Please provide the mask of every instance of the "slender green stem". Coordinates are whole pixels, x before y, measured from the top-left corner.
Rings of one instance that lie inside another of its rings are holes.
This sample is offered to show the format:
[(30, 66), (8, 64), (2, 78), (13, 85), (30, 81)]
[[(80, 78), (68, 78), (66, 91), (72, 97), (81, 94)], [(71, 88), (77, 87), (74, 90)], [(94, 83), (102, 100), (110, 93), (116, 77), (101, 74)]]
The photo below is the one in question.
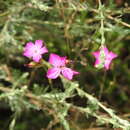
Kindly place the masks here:
[(100, 31), (101, 35), (101, 45), (104, 45), (105, 43), (104, 29), (104, 17), (103, 10), (103, 6), (101, 2), (101, 0), (99, 0), (99, 10), (101, 21)]
[(99, 100), (103, 97), (102, 96), (104, 88), (104, 86), (106, 78), (106, 71), (105, 69), (104, 74), (102, 84), (100, 85), (99, 98), (98, 96)]

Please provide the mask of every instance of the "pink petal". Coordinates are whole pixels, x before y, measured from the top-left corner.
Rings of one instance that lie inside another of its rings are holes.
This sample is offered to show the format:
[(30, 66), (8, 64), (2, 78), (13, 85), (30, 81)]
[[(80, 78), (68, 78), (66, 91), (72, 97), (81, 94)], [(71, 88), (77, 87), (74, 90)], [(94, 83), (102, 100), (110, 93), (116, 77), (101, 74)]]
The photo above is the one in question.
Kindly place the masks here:
[(32, 42), (28, 42), (25, 47), (25, 49), (29, 49), (35, 46), (34, 45)]
[(110, 53), (109, 51), (109, 58), (110, 56), (112, 60), (113, 59), (117, 57), (117, 54), (116, 54), (111, 51)]
[(30, 58), (33, 56), (34, 51), (33, 51), (35, 47), (35, 46), (32, 42), (28, 42), (25, 47), (24, 50), (23, 55)]
[(33, 55), (33, 59), (35, 62), (39, 62), (42, 57), (41, 55)]
[(111, 63), (113, 59), (117, 57), (117, 54), (113, 53), (114, 52), (109, 52), (109, 53), (106, 58), (104, 66), (106, 69), (107, 70), (108, 70)]
[(66, 62), (66, 58), (67, 58), (65, 55), (64, 57), (60, 57), (61, 62), (61, 66), (65, 66)]
[(51, 52), (49, 59), (49, 63), (56, 67), (63, 66), (65, 66), (66, 57), (61, 57), (56, 54), (52, 53)]
[(94, 65), (96, 68), (99, 63), (100, 65), (100, 60), (98, 59), (97, 58), (94, 64)]
[(97, 52), (93, 52), (92, 54), (95, 58), (99, 58), (100, 55), (100, 51), (95, 51)]
[(103, 48), (105, 55), (106, 56), (107, 56), (109, 52), (107, 48), (105, 47)]
[(26, 51), (22, 54), (25, 56), (29, 58), (33, 57), (32, 56), (32, 53), (29, 52), (31, 51)]
[(96, 60), (94, 64), (95, 68), (99, 63), (100, 65), (100, 51), (96, 51), (96, 52), (91, 53), (95, 56)]
[(43, 54), (48, 52), (48, 51), (46, 47), (42, 47), (40, 50), (40, 54)]
[(73, 74), (75, 75), (80, 74), (79, 72), (73, 70)]
[(111, 62), (111, 60), (105, 60), (105, 62), (104, 66), (106, 70), (108, 70), (110, 66)]
[(62, 72), (63, 76), (69, 80), (72, 80), (73, 76), (75, 73), (72, 69), (65, 67), (66, 68), (62, 69)]
[(53, 67), (55, 68), (48, 69), (47, 76), (47, 78), (54, 79), (55, 79), (60, 75), (61, 69), (59, 68)]
[(37, 40), (36, 39), (35, 44), (38, 48), (41, 48), (43, 44), (43, 41), (41, 40)]

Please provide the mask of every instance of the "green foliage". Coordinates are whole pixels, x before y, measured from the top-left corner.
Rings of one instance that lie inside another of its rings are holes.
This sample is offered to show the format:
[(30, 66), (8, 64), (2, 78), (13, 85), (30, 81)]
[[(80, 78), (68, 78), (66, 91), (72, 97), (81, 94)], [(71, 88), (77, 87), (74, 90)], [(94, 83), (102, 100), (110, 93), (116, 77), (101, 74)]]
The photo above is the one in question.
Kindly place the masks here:
[[(129, 45), (130, 39), (130, 27), (129, 23), (130, 13), (130, 2), (121, 0), (122, 4), (117, 0), (102, 1), (98, 0), (21, 0), (1, 0), (0, 3), (0, 94), (1, 130), (34, 130), (32, 129), (41, 130), (45, 129), (48, 130), (53, 129), (78, 130), (90, 128), (102, 127), (107, 129), (112, 128), (120, 128), (126, 130), (130, 130), (129, 114), (130, 110), (129, 109), (130, 103), (129, 99), (130, 93), (129, 89), (130, 87), (130, 70), (129, 72), (130, 64), (130, 49)], [(45, 43), (50, 53), (56, 53), (63, 56), (67, 56), (73, 62), (68, 65), (81, 73), (74, 80), (70, 81), (61, 76), (55, 80), (46, 79), (46, 70), (51, 67), (48, 62), (48, 54), (43, 57), (42, 65), (30, 68), (26, 65), (31, 61), (22, 55), (25, 43), (36, 40), (38, 39), (44, 40)], [(90, 54), (105, 44), (109, 49), (118, 54), (118, 58), (114, 60), (111, 65), (110, 70), (106, 71), (103, 68), (104, 60), (104, 53), (101, 51), (101, 59), (102, 63), (98, 66), (99, 69), (93, 67), (94, 57)]]

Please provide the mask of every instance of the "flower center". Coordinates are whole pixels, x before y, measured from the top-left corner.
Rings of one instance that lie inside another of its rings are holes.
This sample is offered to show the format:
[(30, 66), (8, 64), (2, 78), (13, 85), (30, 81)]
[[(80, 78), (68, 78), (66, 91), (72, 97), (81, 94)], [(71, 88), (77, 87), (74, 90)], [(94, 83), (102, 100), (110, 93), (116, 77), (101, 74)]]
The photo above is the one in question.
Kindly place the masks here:
[(34, 50), (35, 53), (38, 53), (38, 50)]
[(39, 51), (36, 47), (34, 50), (35, 55), (36, 54), (40, 53), (39, 52)]
[(61, 69), (65, 67), (63, 66), (58, 67), (61, 68)]

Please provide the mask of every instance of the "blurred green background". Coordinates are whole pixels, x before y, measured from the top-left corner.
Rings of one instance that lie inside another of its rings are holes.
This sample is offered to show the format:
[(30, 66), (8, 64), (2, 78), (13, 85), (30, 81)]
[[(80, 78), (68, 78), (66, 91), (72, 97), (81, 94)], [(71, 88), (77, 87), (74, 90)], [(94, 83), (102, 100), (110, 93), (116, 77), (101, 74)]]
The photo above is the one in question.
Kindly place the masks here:
[[(96, 13), (98, 6), (98, 0), (0, 0), (0, 85), (7, 88), (16, 87), (21, 87), (27, 84), (29, 90), (36, 94), (48, 91), (64, 91), (64, 89), (60, 78), (52, 81), (53, 89), (51, 87), (49, 81), (46, 77), (46, 69), (41, 68), (37, 69), (29, 68), (24, 64), (28, 64), (31, 61), (22, 55), (25, 44), (29, 41), (33, 41), (40, 39), (44, 41), (50, 53), (56, 53), (63, 56), (66, 56), (74, 62), (70, 66), (81, 73), (73, 79), (78, 81), (82, 89), (96, 97), (107, 106), (108, 106), (115, 110), (120, 116), (128, 119), (129, 121), (130, 115), (130, 44), (130, 27), (120, 22), (121, 21), (130, 24), (130, 0), (107, 0), (103, 1), (104, 7), (105, 23), (104, 21), (106, 45), (109, 49), (119, 55), (111, 64), (110, 70), (106, 71), (103, 69), (97, 69), (93, 67), (95, 59), (92, 55), (92, 52), (100, 48), (101, 38), (99, 30), (100, 28), (100, 18), (98, 13)], [(22, 112), (16, 122), (15, 130), (43, 130), (47, 128), (49, 121), (53, 117), (46, 115), (46, 112), (31, 109), (27, 110), (22, 108)], [(13, 108), (9, 107), (13, 105), (7, 103), (6, 100), (1, 100), (0, 107), (0, 130), (7, 130), (12, 119), (12, 115), (14, 114)], [(78, 116), (78, 120), (72, 113), (70, 120), (76, 120), (78, 129), (83, 129), (92, 128), (96, 126), (93, 122), (94, 119), (89, 118), (89, 123), (86, 123), (87, 119), (85, 118), (79, 118), (82, 114)], [(78, 106), (85, 106), (85, 100), (78, 97), (74, 97), (71, 102), (72, 102)], [(59, 124), (52, 129), (63, 129)], [(49, 54), (43, 56), (44, 60), (48, 60)], [(111, 15), (113, 19), (109, 18)]]

